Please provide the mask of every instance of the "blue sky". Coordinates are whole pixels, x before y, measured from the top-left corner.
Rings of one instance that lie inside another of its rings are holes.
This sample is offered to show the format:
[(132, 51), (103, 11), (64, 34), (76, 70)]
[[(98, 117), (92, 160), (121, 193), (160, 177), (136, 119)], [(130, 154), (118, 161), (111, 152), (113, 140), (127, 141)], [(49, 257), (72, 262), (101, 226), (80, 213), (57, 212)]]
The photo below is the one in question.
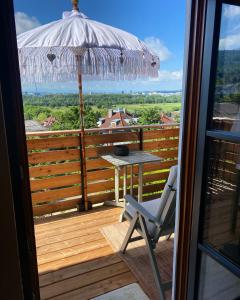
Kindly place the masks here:
[(222, 17), (221, 26), (220, 39), (219, 48), (222, 50), (239, 50), (240, 48), (240, 6), (225, 4), (223, 6)]
[[(80, 0), (80, 10), (86, 14), (89, 18), (117, 27), (132, 33), (148, 43), (159, 54), (161, 61), (161, 66), (158, 80), (127, 82), (116, 82), (112, 83), (106, 82), (91, 82), (85, 83), (85, 92), (98, 91), (105, 92), (126, 90), (126, 92), (131, 90), (135, 91), (148, 90), (177, 90), (181, 89), (182, 81), (183, 56), (184, 50), (185, 13), (186, 5), (185, 0), (151, 0), (147, 1), (131, 0), (123, 0), (119, 1), (113, 0)], [(39, 1), (19, 0), (14, 0), (15, 6), (17, 32), (19, 33), (52, 21), (61, 18), (62, 12), (71, 10), (71, 0), (43, 0)], [(66, 83), (57, 85), (38, 85), (37, 88), (40, 91), (48, 90), (66, 92), (78, 91), (75, 83)], [(23, 86), (23, 90), (35, 90), (35, 87)]]

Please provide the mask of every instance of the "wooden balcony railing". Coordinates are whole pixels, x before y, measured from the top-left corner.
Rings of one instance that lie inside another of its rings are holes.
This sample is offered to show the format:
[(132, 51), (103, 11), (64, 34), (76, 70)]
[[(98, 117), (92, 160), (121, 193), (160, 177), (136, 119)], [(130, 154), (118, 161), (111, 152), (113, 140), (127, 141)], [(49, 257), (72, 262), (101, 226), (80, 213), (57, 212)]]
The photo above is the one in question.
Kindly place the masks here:
[[(172, 125), (134, 126), (125, 127), (121, 129), (89, 129), (85, 131), (85, 151), (86, 155), (85, 160), (87, 172), (87, 177), (85, 183), (87, 190), (87, 198), (88, 206), (110, 200), (114, 200), (114, 169), (109, 163), (100, 158), (100, 155), (111, 152), (114, 145), (118, 143), (126, 143), (131, 150), (142, 150), (151, 152), (163, 158), (162, 163), (150, 163), (144, 165), (144, 175), (143, 198), (145, 200), (152, 199), (160, 195), (171, 166), (177, 164), (179, 135), (179, 128), (177, 124)], [(76, 208), (82, 201), (82, 193), (81, 164), (83, 163), (80, 158), (80, 136), (81, 132), (78, 130), (72, 130), (68, 131), (55, 131), (27, 133), (27, 138), (30, 180), (32, 195), (33, 212), (35, 216), (39, 216)], [(135, 190), (137, 193), (137, 175), (135, 181)], [(134, 174), (138, 174), (138, 168), (134, 167)]]

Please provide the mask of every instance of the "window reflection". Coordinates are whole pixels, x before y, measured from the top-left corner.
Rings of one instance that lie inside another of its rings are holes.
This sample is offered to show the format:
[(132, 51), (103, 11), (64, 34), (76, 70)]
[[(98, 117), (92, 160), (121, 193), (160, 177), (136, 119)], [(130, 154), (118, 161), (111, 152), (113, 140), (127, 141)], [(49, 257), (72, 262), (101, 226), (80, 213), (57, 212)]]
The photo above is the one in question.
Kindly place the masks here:
[(222, 254), (235, 263), (240, 265), (240, 195), (239, 191), (240, 185), (240, 144), (215, 139), (210, 141), (209, 148), (210, 151), (209, 156), (208, 171), (207, 184), (207, 188), (204, 209), (205, 207), (204, 230), (203, 240), (212, 246)]
[(199, 283), (198, 300), (239, 300), (240, 294), (240, 279), (235, 276), (223, 267), (216, 262), (211, 258), (204, 254), (202, 254), (201, 260), (200, 279)]
[(220, 35), (219, 46), (217, 70), (216, 83), (214, 99), (214, 106), (212, 127), (215, 129), (236, 132), (240, 132), (240, 6), (224, 4), (223, 7)]

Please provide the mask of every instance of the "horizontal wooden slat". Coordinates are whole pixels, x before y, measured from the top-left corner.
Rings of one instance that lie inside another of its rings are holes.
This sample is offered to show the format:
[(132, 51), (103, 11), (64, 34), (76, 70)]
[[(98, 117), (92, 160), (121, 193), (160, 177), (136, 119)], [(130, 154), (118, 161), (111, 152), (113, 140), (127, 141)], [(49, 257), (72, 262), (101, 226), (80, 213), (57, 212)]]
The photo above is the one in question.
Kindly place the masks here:
[(164, 189), (165, 183), (159, 183), (155, 184), (150, 184), (146, 186), (143, 187), (143, 192), (144, 194), (149, 193), (158, 192)]
[(138, 141), (139, 139), (139, 133), (137, 132), (125, 132), (121, 133), (107, 134), (94, 135), (90, 135), (85, 137), (85, 142), (86, 146), (93, 145), (103, 144), (110, 143), (119, 142), (123, 142)]
[(100, 170), (88, 172), (87, 175), (88, 182), (94, 181), (101, 180), (105, 178), (108, 178), (109, 179), (114, 177), (114, 169), (107, 169), (103, 170)]
[[(88, 201), (92, 203), (92, 204), (96, 204), (101, 203), (107, 201), (111, 201), (115, 199), (115, 193), (113, 192), (109, 192), (107, 193), (103, 193), (96, 195), (92, 195), (88, 196)], [(120, 195), (122, 198), (122, 193), (120, 190)]]
[(47, 138), (33, 139), (27, 140), (27, 145), (28, 151), (33, 150), (42, 150), (52, 148), (58, 148), (75, 147), (79, 147), (80, 141), (80, 140), (79, 136), (67, 136), (67, 137)]
[[(88, 193), (96, 193), (101, 191), (103, 192), (108, 191), (114, 189), (115, 185), (114, 184), (114, 180), (108, 180), (110, 181), (106, 181), (96, 182), (92, 184), (88, 184), (88, 189), (87, 187)], [(167, 179), (168, 177), (169, 172), (166, 172), (162, 173), (148, 174), (144, 176), (143, 177), (143, 182), (144, 184), (149, 183), (154, 181), (158, 181)], [(138, 184), (138, 176), (134, 176), (133, 181), (133, 183), (134, 185)], [(123, 185), (123, 178), (121, 178), (120, 183), (120, 189)], [(130, 182), (130, 178), (128, 178), (127, 183), (128, 188), (129, 188)]]
[(114, 182), (113, 180), (111, 181), (104, 181), (97, 183), (92, 184), (88, 184), (87, 190), (89, 194), (92, 193), (96, 193), (102, 191), (108, 191), (113, 189), (114, 187)]
[(154, 163), (144, 164), (143, 170), (145, 171), (143, 172), (148, 172), (162, 170), (169, 169), (170, 167), (178, 164), (178, 161), (176, 160), (169, 160), (167, 161), (166, 161), (158, 163)]
[[(109, 193), (105, 193), (93, 195), (88, 196), (88, 201), (92, 203), (93, 204), (101, 203), (107, 201), (113, 201), (115, 198), (115, 193), (113, 192), (107, 192)], [(150, 184), (146, 186), (143, 187), (143, 192), (144, 194), (151, 193), (159, 192), (164, 189), (165, 183), (159, 183), (155, 184)], [(133, 191), (137, 198), (137, 188), (133, 188), (135, 189)], [(124, 191), (120, 190), (120, 198), (124, 197), (123, 196), (123, 192)], [(156, 198), (157, 196), (157, 199), (159, 195), (158, 194), (155, 198), (153, 195), (152, 199)], [(143, 198), (145, 197), (146, 198), (144, 195)]]
[(80, 174), (75, 174), (73, 175), (59, 176), (51, 178), (40, 179), (36, 180), (31, 180), (30, 182), (32, 192), (33, 191), (39, 190), (46, 189), (61, 187), (68, 186), (81, 183), (81, 178)]
[(143, 175), (143, 179), (144, 183), (155, 181), (157, 181), (164, 180), (168, 178), (169, 173), (168, 171), (166, 172), (156, 173), (152, 174), (148, 174), (144, 176)]
[(155, 200), (156, 199), (161, 198), (162, 192), (163, 191), (158, 192), (157, 190), (157, 192), (145, 195), (143, 195), (143, 201), (146, 202), (151, 200)]
[(143, 140), (159, 139), (173, 137), (178, 137), (179, 135), (179, 128), (176, 128), (172, 129), (154, 130), (144, 131), (143, 134)]
[(165, 149), (168, 148), (174, 148), (178, 147), (179, 141), (178, 139), (175, 139), (171, 140), (165, 140), (150, 142), (144, 142), (143, 145), (143, 149), (144, 151), (149, 150)]
[(56, 202), (47, 204), (39, 205), (34, 205), (33, 208), (33, 215), (36, 216), (40, 216), (53, 213), (58, 212), (64, 211), (76, 208), (78, 203), (80, 203), (81, 199), (75, 199), (73, 200), (60, 201)]
[(71, 197), (81, 195), (81, 187), (79, 186), (74, 186), (72, 187), (66, 188), (53, 190), (41, 192), (32, 193), (32, 203), (35, 204), (40, 203), (53, 201)]
[[(114, 170), (115, 169), (106, 169), (104, 170), (100, 170), (89, 172), (88, 173), (88, 182), (90, 183), (94, 181), (94, 182), (99, 180), (103, 180), (105, 178), (111, 179), (115, 177)], [(133, 174), (136, 176), (138, 174), (138, 170), (136, 166), (134, 169), (133, 167)], [(128, 174), (130, 174), (130, 170), (128, 167)], [(120, 174), (121, 176), (123, 172), (121, 170)], [(163, 174), (161, 173), (156, 173), (159, 174)], [(144, 174), (144, 178), (146, 177)], [(154, 174), (153, 174), (154, 176), (156, 175)]]
[(80, 164), (80, 162), (68, 162), (66, 163), (61, 163), (48, 165), (33, 167), (29, 167), (30, 177), (36, 177), (49, 176), (68, 173), (79, 171), (81, 167)]
[(79, 160), (80, 158), (80, 153), (78, 149), (72, 149), (68, 150), (63, 150), (51, 151), (41, 152), (31, 153), (28, 155), (28, 159), (30, 164), (36, 164), (48, 162), (62, 161), (71, 160)]
[(178, 157), (178, 149), (174, 150), (170, 150), (162, 151), (152, 152), (152, 154), (153, 154), (160, 157), (164, 159), (172, 158), (173, 159)]
[(86, 162), (86, 166), (87, 170), (89, 170), (105, 168), (113, 167), (112, 164), (111, 164), (105, 160), (101, 158), (97, 158), (99, 159), (87, 160)]

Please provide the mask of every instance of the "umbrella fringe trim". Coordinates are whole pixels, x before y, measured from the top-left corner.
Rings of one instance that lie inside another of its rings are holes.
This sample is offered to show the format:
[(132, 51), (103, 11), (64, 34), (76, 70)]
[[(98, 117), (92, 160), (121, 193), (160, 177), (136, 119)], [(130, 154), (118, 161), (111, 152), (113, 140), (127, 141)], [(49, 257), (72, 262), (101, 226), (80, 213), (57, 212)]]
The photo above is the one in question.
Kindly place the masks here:
[[(84, 80), (133, 80), (153, 77), (157, 78), (160, 65), (159, 58), (148, 52), (125, 50), (123, 51), (114, 49), (102, 48), (93, 48), (89, 49), (77, 48), (52, 47), (50, 48), (29, 48), (19, 49), (19, 59), (21, 76), (23, 82), (30, 83), (59, 82), (71, 81), (77, 79), (78, 65), (76, 56), (80, 56), (80, 71), (84, 77)], [(55, 58), (52, 62), (47, 58), (47, 54), (54, 54)]]

